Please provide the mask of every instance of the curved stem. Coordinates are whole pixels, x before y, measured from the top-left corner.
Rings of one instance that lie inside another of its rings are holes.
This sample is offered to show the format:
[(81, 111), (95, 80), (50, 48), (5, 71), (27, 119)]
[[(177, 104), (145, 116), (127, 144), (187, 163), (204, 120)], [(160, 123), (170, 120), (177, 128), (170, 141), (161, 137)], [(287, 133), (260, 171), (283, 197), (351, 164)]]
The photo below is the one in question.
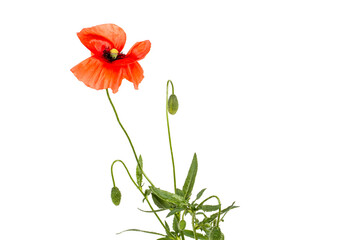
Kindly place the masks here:
[(198, 205), (199, 206), (203, 205), (203, 203), (204, 203), (208, 200), (212, 198), (216, 198), (218, 200), (219, 206), (219, 210), (218, 217), (217, 226), (219, 226), (221, 211), (221, 203), (219, 198), (215, 195), (214, 195), (212, 196), (211, 196), (207, 198)]
[(115, 182), (113, 174), (113, 166), (115, 163), (116, 162), (121, 162), (123, 165), (129, 176), (131, 180), (135, 186), (141, 193), (147, 202), (152, 211), (155, 215), (167, 233), (168, 231), (166, 227), (156, 212), (153, 208), (151, 204), (148, 200), (146, 195), (145, 194), (141, 189), (136, 183), (132, 177), (128, 169), (125, 164), (122, 160), (116, 160), (112, 163), (111, 168), (111, 172), (112, 180), (115, 188)]
[(171, 80), (168, 80), (166, 90), (166, 112), (167, 126), (169, 141), (171, 155), (172, 161), (173, 171), (174, 189), (174, 193), (176, 193), (176, 182), (175, 165), (173, 153), (171, 139), (170, 130), (168, 114), (168, 89), (169, 83), (171, 83), (172, 89), (172, 94), (174, 94), (174, 86)]
[(125, 129), (121, 123), (116, 110), (114, 105), (110, 97), (108, 89), (106, 89), (107, 96), (115, 114), (117, 120), (119, 124), (126, 136), (130, 144), (134, 154), (136, 160), (142, 173), (144, 176), (153, 187), (154, 185), (146, 175), (142, 168), (140, 164), (136, 153), (134, 147), (128, 134)]

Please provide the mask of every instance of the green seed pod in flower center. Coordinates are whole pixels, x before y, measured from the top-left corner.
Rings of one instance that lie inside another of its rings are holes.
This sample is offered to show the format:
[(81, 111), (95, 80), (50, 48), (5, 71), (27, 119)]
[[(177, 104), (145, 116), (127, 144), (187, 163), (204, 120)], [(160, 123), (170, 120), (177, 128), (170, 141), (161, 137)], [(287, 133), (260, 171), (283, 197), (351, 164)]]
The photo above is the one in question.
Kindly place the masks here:
[(168, 102), (168, 112), (173, 115), (177, 112), (178, 108), (178, 101), (176, 95), (173, 94), (169, 97)]
[(211, 231), (209, 236), (209, 240), (224, 240), (224, 236), (219, 227), (214, 227)]
[(118, 206), (120, 204), (121, 198), (121, 194), (120, 190), (116, 187), (113, 187), (111, 193), (111, 197), (112, 201), (114, 204), (114, 205)]

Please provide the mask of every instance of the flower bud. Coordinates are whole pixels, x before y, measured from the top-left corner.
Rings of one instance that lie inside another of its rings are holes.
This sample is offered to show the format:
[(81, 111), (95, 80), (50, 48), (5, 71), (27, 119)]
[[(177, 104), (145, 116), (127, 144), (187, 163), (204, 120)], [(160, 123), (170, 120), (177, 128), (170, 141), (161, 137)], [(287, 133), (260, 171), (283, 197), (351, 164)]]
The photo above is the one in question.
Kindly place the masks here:
[(177, 112), (178, 108), (178, 101), (176, 95), (173, 94), (169, 97), (168, 102), (168, 112), (173, 115)]
[(219, 227), (214, 227), (211, 231), (209, 236), (209, 240), (224, 240), (224, 236)]
[(114, 204), (114, 205), (118, 206), (120, 203), (121, 198), (121, 194), (120, 190), (116, 187), (113, 187), (111, 193), (111, 197), (112, 201)]
[(185, 229), (186, 225), (186, 221), (185, 220), (181, 220), (179, 223), (179, 230), (182, 231)]

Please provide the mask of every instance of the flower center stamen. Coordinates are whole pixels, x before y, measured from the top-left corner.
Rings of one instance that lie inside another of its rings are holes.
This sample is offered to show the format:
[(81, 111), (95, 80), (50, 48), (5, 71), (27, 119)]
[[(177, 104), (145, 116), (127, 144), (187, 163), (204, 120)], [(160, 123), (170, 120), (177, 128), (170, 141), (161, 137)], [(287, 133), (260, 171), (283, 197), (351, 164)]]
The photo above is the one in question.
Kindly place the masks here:
[(112, 62), (117, 60), (120, 59), (124, 58), (126, 55), (121, 52), (120, 52), (116, 49), (114, 48), (110, 50), (109, 49), (105, 49), (103, 52), (103, 56), (108, 62)]
[(119, 53), (120, 52), (116, 49), (114, 48), (110, 50), (110, 56), (113, 60), (117, 59), (117, 57)]

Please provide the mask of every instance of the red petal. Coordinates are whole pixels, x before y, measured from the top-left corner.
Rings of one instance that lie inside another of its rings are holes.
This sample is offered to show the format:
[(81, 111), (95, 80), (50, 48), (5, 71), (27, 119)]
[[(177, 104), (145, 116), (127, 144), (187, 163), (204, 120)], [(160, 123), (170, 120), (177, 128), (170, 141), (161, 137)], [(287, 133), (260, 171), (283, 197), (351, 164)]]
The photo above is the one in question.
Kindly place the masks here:
[(150, 50), (151, 46), (151, 44), (149, 40), (144, 41), (135, 43), (129, 51), (127, 55), (125, 56), (131, 58), (137, 61), (142, 59), (147, 55)]
[(88, 58), (77, 65), (71, 69), (71, 70), (76, 77), (86, 85), (89, 87), (97, 90), (111, 88), (114, 94), (116, 93), (124, 77), (123, 70), (108, 63), (104, 62), (97, 58), (98, 57), (93, 56)]
[(108, 48), (109, 49), (116, 48), (120, 53), (123, 48), (125, 44), (126, 39), (126, 35), (123, 29), (114, 24), (103, 24), (99, 25), (89, 28), (84, 28), (77, 34), (80, 40), (93, 54), (98, 55), (102, 55), (104, 49)]
[(123, 66), (123, 74), (124, 78), (125, 78), (134, 84), (134, 88), (138, 90), (138, 86), (143, 79), (144, 77), (143, 72), (144, 72), (141, 66), (138, 62), (135, 62), (131, 64), (126, 65), (128, 66)]

